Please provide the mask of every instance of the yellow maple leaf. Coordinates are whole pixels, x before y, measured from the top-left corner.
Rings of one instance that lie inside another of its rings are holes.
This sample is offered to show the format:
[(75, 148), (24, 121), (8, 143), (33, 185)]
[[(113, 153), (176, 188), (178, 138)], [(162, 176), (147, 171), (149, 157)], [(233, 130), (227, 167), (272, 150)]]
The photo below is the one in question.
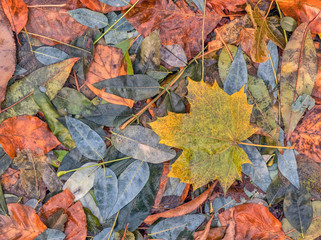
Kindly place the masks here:
[(183, 114), (169, 113), (166, 117), (160, 118), (150, 124), (153, 129), (161, 138), (161, 143), (183, 149), (183, 153), (173, 165), (169, 177), (180, 178), (182, 182), (191, 183), (196, 188), (203, 186), (212, 180), (218, 179), (225, 193), (235, 179), (240, 179), (241, 175), (241, 165), (245, 163), (251, 163), (247, 155), (237, 144), (246, 139), (256, 132), (256, 129), (250, 125), (250, 117), (252, 110), (252, 106), (247, 103), (247, 98), (244, 92), (244, 87), (238, 92), (230, 96), (220, 88), (216, 82), (212, 87), (202, 82), (189, 81), (188, 90), (188, 98), (191, 105), (191, 110), (189, 114)]

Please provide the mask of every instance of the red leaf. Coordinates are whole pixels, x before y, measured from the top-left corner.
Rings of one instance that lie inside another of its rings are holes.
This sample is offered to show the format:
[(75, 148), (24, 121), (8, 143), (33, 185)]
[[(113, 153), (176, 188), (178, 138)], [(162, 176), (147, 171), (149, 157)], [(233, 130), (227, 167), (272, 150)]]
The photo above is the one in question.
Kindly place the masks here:
[(0, 142), (4, 150), (11, 158), (15, 157), (18, 150), (28, 149), (32, 151), (37, 151), (42, 150), (44, 154), (45, 154), (60, 144), (60, 143), (50, 130), (45, 122), (41, 121), (39, 118), (27, 115), (23, 115), (10, 118), (4, 121), (0, 125)]
[(23, 205), (16, 203), (11, 203), (7, 205), (10, 217), (6, 216), (0, 215), (0, 239), (11, 240), (32, 240), (42, 233), (47, 227), (42, 223), (35, 210), (27, 205)]

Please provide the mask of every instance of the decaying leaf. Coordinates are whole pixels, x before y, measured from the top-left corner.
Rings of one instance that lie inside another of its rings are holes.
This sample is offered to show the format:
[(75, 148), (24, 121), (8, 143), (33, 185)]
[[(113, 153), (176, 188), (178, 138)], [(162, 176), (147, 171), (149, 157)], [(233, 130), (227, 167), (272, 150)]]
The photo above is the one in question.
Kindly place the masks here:
[(189, 81), (188, 89), (189, 93), (188, 98), (191, 104), (191, 112), (188, 114), (179, 114), (169, 113), (169, 115), (150, 124), (155, 131), (161, 138), (161, 143), (163, 143), (183, 149), (183, 152), (179, 159), (172, 165), (172, 169), (169, 176), (179, 178), (184, 182), (191, 183), (197, 188), (215, 179), (219, 180), (225, 192), (236, 179), (240, 179), (242, 164), (250, 162), (245, 152), (236, 144), (246, 139), (255, 133), (256, 129), (249, 124), (252, 107), (247, 104), (246, 95), (243, 88), (238, 92), (230, 96), (220, 89), (216, 82), (212, 88), (206, 84)]
[(0, 142), (6, 152), (11, 158), (15, 157), (18, 150), (28, 149), (32, 151), (43, 151), (44, 154), (48, 152), (52, 149), (59, 145), (60, 143), (57, 139), (52, 133), (49, 129), (46, 123), (40, 120), (39, 118), (27, 115), (13, 117), (4, 121), (0, 126)]
[(316, 80), (317, 72), (317, 60), (316, 53), (309, 28), (308, 23), (303, 23), (293, 33), (285, 49), (283, 54), (281, 68), (280, 89), (281, 111), (286, 134), (288, 140), (303, 114), (302, 112), (293, 112), (291, 108), (293, 104), (300, 95), (304, 94), (311, 95), (314, 84)]
[(0, 104), (5, 98), (7, 84), (10, 79), (12, 76), (15, 70), (16, 58), (16, 50), (15, 41), (8, 21), (5, 16), (1, 6), (0, 7), (0, 30), (1, 34), (0, 39)]
[(34, 209), (26, 205), (22, 205), (17, 203), (8, 203), (9, 216), (4, 216), (0, 215), (0, 238), (8, 240), (32, 240), (43, 232), (47, 228), (41, 221), (39, 217)]

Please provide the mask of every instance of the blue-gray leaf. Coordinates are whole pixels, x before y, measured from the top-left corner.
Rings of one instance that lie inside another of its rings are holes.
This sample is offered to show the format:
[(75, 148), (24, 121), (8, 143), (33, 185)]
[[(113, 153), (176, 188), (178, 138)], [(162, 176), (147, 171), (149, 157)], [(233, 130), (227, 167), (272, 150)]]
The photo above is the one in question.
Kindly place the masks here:
[(204, 12), (204, 0), (192, 0), (194, 3), (198, 8), (201, 12)]
[(76, 119), (71, 118), (67, 116), (65, 117), (67, 126), (70, 133), (77, 146), (77, 147), (81, 154), (90, 159), (95, 160), (102, 160), (106, 151), (106, 146), (104, 142), (100, 136), (88, 126), (82, 122)]
[(175, 67), (185, 67), (187, 63), (187, 58), (184, 49), (178, 44), (174, 44), (172, 45), (164, 45), (164, 46), (160, 48), (161, 55), (161, 59), (169, 65)]
[(279, 170), (285, 178), (287, 178), (295, 187), (299, 189), (300, 187), (299, 177), (298, 175), (297, 168), (297, 164), (294, 150), (292, 149), (288, 149), (290, 150), (286, 150), (282, 156), (279, 152), (277, 152), (278, 158), (278, 168)]
[(112, 239), (110, 240), (114, 239), (114, 234), (113, 232), (111, 233), (112, 228), (106, 228), (104, 229), (92, 239), (95, 240), (105, 240)]
[[(253, 182), (265, 192), (267, 191), (267, 189), (271, 182), (271, 180), (268, 169), (264, 160), (262, 156), (255, 146), (244, 145), (240, 144), (239, 147), (240, 147), (245, 151), (249, 158), (249, 160), (253, 163), (251, 164), (243, 164), (242, 167), (242, 172), (250, 177)], [(244, 142), (246, 142), (250, 143), (251, 142), (247, 140)]]
[(108, 216), (110, 217), (116, 213), (134, 199), (143, 188), (148, 180), (150, 172), (148, 164), (145, 162), (139, 161), (137, 160), (128, 166), (121, 174), (118, 179), (118, 193), (117, 200)]
[(151, 236), (153, 236), (153, 238), (160, 239), (172, 240), (176, 240), (178, 236), (184, 229), (188, 229), (189, 231), (193, 231), (204, 221), (205, 217), (204, 215), (198, 214), (189, 214), (191, 215), (186, 215), (178, 217), (166, 219), (159, 222), (154, 226), (151, 232)]
[(224, 88), (223, 90), (230, 95), (237, 92), (246, 84), (248, 80), (248, 76), (246, 63), (240, 46), (239, 46), (233, 61), (230, 68), (229, 72), (225, 80), (224, 84)]
[(103, 218), (105, 220), (107, 219), (108, 215), (111, 211), (116, 202), (118, 194), (118, 182), (117, 178), (115, 174), (111, 169), (107, 168), (101, 168), (96, 172), (95, 176), (94, 185), (94, 192), (98, 207)]
[(99, 0), (100, 2), (110, 5), (110, 6), (119, 7), (127, 6), (129, 4), (130, 0)]
[(69, 58), (69, 55), (63, 51), (53, 47), (41, 47), (37, 49), (34, 51), (36, 59), (40, 62), (45, 65), (48, 65), (60, 62)]
[(97, 29), (104, 28), (108, 23), (108, 18), (103, 14), (98, 12), (92, 11), (88, 9), (84, 8), (79, 8), (77, 9), (68, 11), (68, 12), (70, 15), (72, 17), (77, 21), (83, 25), (93, 28), (99, 28)]
[(61, 240), (65, 239), (65, 237), (66, 235), (62, 232), (56, 229), (53, 229), (47, 228), (44, 232), (40, 233), (42, 234), (38, 236), (34, 239), (37, 240)]

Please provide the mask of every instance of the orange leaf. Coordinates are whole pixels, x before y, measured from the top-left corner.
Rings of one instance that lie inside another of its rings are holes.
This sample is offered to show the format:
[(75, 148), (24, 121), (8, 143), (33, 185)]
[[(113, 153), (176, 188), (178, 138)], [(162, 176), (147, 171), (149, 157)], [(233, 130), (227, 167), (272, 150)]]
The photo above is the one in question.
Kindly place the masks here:
[(42, 233), (47, 227), (42, 223), (35, 210), (27, 205), (23, 205), (16, 203), (11, 203), (7, 205), (10, 217), (6, 216), (0, 215), (0, 239), (11, 240), (32, 240)]
[(217, 182), (216, 182), (209, 188), (200, 195), (189, 202), (182, 205), (173, 209), (160, 213), (148, 216), (144, 221), (145, 223), (150, 225), (160, 218), (170, 218), (175, 217), (182, 216), (193, 211), (198, 208), (198, 207), (204, 203), (212, 192)]
[(86, 216), (83, 209), (82, 205), (79, 201), (67, 209), (68, 219), (65, 229), (66, 236), (66, 240), (85, 240), (87, 235), (87, 227)]
[[(80, 0), (86, 7), (94, 11), (105, 13), (111, 12), (113, 11), (117, 11), (124, 10), (129, 8), (129, 4), (128, 6), (120, 7), (113, 7), (107, 4), (105, 4), (101, 2), (98, 0)], [(130, 0), (130, 3), (133, 4), (138, 0)]]
[(5, 152), (12, 158), (16, 157), (17, 150), (30, 149), (28, 150), (35, 151), (42, 150), (44, 154), (45, 154), (60, 144), (60, 143), (57, 139), (49, 129), (46, 123), (40, 120), (39, 118), (27, 115), (23, 115), (10, 118), (4, 121), (0, 125), (0, 142)]
[(282, 224), (269, 212), (268, 208), (260, 204), (252, 203), (248, 203), (246, 204), (238, 205), (222, 213), (218, 216), (222, 226), (227, 226), (226, 234), (225, 235), (224, 240), (237, 239), (267, 239), (282, 240), (287, 238), (282, 230)]
[(28, 18), (28, 10), (27, 6), (24, 2), (23, 0), (1, 0), (1, 3), (5, 14), (10, 22), (12, 28), (16, 33), (17, 34), (23, 29), (27, 22)]
[(95, 51), (94, 57), (92, 62), (88, 70), (86, 77), (86, 81), (88, 88), (98, 96), (107, 101), (111, 103), (116, 104), (127, 106), (132, 108), (134, 104), (133, 100), (120, 97), (113, 94), (108, 93), (102, 90), (95, 88), (92, 84), (108, 79), (117, 77), (123, 75), (127, 75), (127, 73), (123, 59), (123, 55), (120, 49), (114, 47), (101, 45), (97, 45)]
[[(206, 240), (220, 240), (224, 237), (226, 229), (226, 227), (218, 227), (210, 229), (207, 237)], [(194, 239), (198, 239), (196, 238), (199, 237), (203, 235), (204, 231), (207, 231), (205, 230), (201, 230), (203, 231), (198, 231), (194, 233)]]
[(2, 187), (5, 189), (9, 189), (10, 188), (17, 183), (17, 182), (19, 178), (20, 172), (21, 171), (10, 168), (8, 168), (1, 176), (0, 178)]

